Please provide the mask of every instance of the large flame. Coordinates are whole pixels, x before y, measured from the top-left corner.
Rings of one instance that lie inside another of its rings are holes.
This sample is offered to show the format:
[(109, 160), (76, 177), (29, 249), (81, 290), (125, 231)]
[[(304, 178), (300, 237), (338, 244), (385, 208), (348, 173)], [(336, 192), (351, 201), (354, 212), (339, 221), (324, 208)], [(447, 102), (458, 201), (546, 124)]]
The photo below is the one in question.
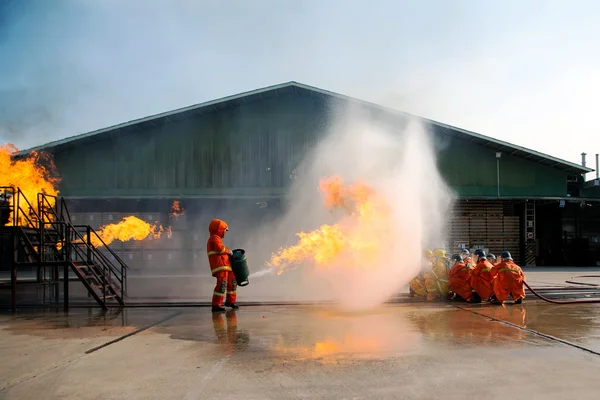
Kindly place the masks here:
[(115, 239), (124, 242), (131, 240), (142, 240), (151, 235), (156, 239), (161, 237), (164, 232), (169, 236), (171, 235), (171, 227), (164, 228), (158, 224), (150, 224), (134, 216), (129, 216), (124, 218), (118, 223), (102, 226), (97, 233), (98, 237), (94, 235), (89, 239), (96, 248), (104, 245), (110, 245)]
[(342, 178), (334, 175), (320, 180), (319, 188), (324, 198), (324, 207), (332, 209), (341, 209), (345, 211), (345, 215), (334, 225), (323, 225), (318, 229), (308, 232), (301, 232), (297, 234), (299, 238), (297, 245), (284, 248), (280, 248), (278, 252), (273, 254), (267, 265), (276, 268), (279, 275), (285, 271), (297, 268), (303, 262), (308, 261), (321, 268), (329, 268), (339, 265), (340, 260), (352, 260), (344, 266), (358, 268), (370, 268), (384, 249), (380, 236), (390, 227), (389, 208), (384, 199), (375, 192), (372, 188), (361, 182), (345, 185)]
[[(30, 204), (27, 204), (21, 197), (19, 207), (31, 218), (38, 214), (37, 193), (43, 193), (54, 196), (58, 196), (58, 191), (57, 187), (60, 180), (58, 176), (54, 175), (55, 168), (53, 162), (45, 153), (31, 152), (26, 158), (19, 160), (14, 160), (10, 157), (19, 151), (17, 147), (11, 144), (0, 145), (0, 186), (8, 187), (19, 188)], [(18, 224), (24, 225), (26, 222), (24, 216), (19, 216)], [(55, 202), (53, 198), (46, 198), (50, 202), (49, 206), (54, 206)], [(13, 225), (14, 221), (11, 220), (8, 224)]]

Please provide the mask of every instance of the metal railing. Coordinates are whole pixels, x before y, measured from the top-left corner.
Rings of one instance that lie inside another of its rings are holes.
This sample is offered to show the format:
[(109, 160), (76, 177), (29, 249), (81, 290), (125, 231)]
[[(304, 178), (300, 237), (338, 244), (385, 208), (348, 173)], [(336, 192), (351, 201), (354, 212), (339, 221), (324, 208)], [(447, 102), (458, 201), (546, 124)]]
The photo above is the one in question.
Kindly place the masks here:
[[(21, 237), (21, 242), (33, 258), (32, 261), (38, 264), (38, 281), (44, 268), (51, 268), (49, 279), (59, 283), (58, 265), (65, 266), (64, 278), (65, 284), (69, 279), (67, 265), (76, 262), (83, 262), (89, 271), (88, 276), (98, 282), (92, 286), (102, 289), (102, 301), (106, 301), (107, 292), (119, 296), (122, 301), (127, 292), (127, 266), (117, 254), (109, 247), (95, 230), (87, 225), (73, 225), (65, 199), (43, 193), (37, 193), (37, 211), (20, 189), (10, 186), (0, 186), (0, 200), (5, 200), (2, 211), (9, 214), (8, 224), (17, 227), (15, 234)], [(55, 289), (57, 299), (59, 290), (58, 283)], [(111, 262), (107, 256), (106, 251), (116, 263)], [(16, 251), (15, 253), (15, 268), (18, 263)], [(93, 285), (86, 281), (89, 286)]]
[[(9, 206), (11, 209), (11, 218), (9, 224), (16, 226), (23, 226), (36, 229), (38, 224), (39, 216), (35, 209), (25, 196), (21, 189), (10, 186), (0, 186), (0, 193), (5, 200), (10, 195), (11, 199), (9, 202)], [(25, 224), (21, 223), (21, 216), (24, 218)], [(25, 206), (29, 206), (27, 210), (24, 209)]]
[[(94, 276), (102, 285), (103, 295), (105, 296), (107, 287), (112, 286), (119, 290), (121, 300), (127, 292), (126, 284), (127, 280), (127, 266), (115, 252), (109, 247), (105, 243), (95, 230), (88, 225), (74, 225), (70, 223), (66, 223), (67, 231), (68, 255), (69, 261), (76, 262), (84, 262), (90, 266), (90, 270), (94, 272)], [(109, 252), (118, 264), (118, 266), (114, 265), (103, 252), (98, 249), (92, 242), (97, 240)], [(102, 274), (104, 278), (98, 276), (98, 271), (94, 268), (102, 268)]]

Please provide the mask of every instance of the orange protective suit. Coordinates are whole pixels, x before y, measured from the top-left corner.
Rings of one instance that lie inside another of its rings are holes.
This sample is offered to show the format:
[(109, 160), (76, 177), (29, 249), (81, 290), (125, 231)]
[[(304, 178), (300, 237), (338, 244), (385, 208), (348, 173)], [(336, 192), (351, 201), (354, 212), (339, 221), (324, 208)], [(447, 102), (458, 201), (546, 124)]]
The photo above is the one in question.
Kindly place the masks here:
[(484, 259), (480, 259), (471, 274), (471, 285), (473, 288), (482, 299), (486, 299), (490, 297), (494, 293), (493, 288), (493, 282), (495, 278), (495, 272), (494, 267), (488, 260)]
[(525, 298), (525, 294), (523, 282), (526, 280), (525, 276), (521, 268), (511, 260), (504, 260), (496, 266), (494, 268), (497, 275), (493, 283), (493, 287), (494, 293), (499, 302), (504, 302), (510, 294), (515, 301), (521, 298)]
[(213, 292), (212, 303), (213, 306), (221, 306), (227, 293), (226, 304), (234, 304), (236, 300), (236, 294), (237, 284), (231, 267), (231, 263), (229, 257), (230, 249), (222, 243), (222, 239), (228, 229), (228, 225), (223, 221), (218, 219), (213, 219), (209, 225), (209, 230), (210, 236), (207, 243), (207, 252), (212, 276), (217, 277), (217, 283)]
[(225, 319), (222, 313), (214, 313), (212, 317), (214, 330), (218, 343), (225, 346), (225, 350), (229, 352), (233, 350), (233, 345), (235, 345), (237, 341), (237, 330), (238, 328), (237, 317), (234, 310), (230, 310), (225, 315)]
[(467, 301), (471, 300), (473, 296), (473, 289), (470, 283), (471, 279), (471, 275), (473, 268), (466, 265), (462, 262), (457, 262), (454, 266), (449, 273), (449, 282), (450, 290), (452, 291)]
[(438, 298), (443, 298), (448, 295), (449, 291), (448, 278), (447, 259), (444, 257), (439, 257), (434, 260), (431, 272), (425, 275), (425, 285), (428, 293), (427, 296), (427, 300), (434, 300)]

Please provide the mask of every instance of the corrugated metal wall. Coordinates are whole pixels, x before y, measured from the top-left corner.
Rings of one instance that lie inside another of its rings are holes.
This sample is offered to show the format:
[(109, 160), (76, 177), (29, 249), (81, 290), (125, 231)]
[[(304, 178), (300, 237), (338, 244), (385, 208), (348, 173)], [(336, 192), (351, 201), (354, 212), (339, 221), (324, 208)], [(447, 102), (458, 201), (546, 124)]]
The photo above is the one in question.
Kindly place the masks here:
[[(327, 128), (330, 105), (322, 98), (297, 94), (292, 94), (247, 104), (159, 127), (145, 128), (136, 133), (99, 137), (90, 142), (78, 144), (55, 154), (56, 164), (62, 177), (61, 193), (66, 196), (160, 196), (211, 195), (279, 195), (285, 192), (290, 175), (299, 162)], [(439, 146), (439, 168), (449, 184), (462, 196), (495, 196), (497, 192), (497, 176), (495, 152), (463, 140), (451, 139), (442, 135), (436, 142)], [(500, 196), (566, 196), (566, 173), (505, 154), (500, 161)]]
[(521, 226), (520, 217), (512, 215), (506, 209), (509, 205), (501, 201), (462, 200), (456, 203), (449, 228), (449, 246), (457, 252), (459, 247), (463, 245), (472, 250), (478, 248), (484, 249), (499, 256), (501, 251), (507, 250), (511, 252), (514, 259), (517, 263), (521, 263)]

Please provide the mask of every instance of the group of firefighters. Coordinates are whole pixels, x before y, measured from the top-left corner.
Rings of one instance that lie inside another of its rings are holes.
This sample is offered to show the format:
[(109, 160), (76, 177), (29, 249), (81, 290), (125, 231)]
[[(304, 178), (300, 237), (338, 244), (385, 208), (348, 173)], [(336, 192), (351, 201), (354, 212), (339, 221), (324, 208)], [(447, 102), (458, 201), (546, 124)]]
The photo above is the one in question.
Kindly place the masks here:
[(454, 254), (449, 260), (443, 249), (425, 250), (422, 270), (410, 283), (410, 296), (425, 298), (430, 301), (442, 299), (461, 300), (471, 303), (479, 303), (483, 301), (489, 301), (493, 304), (503, 304), (511, 296), (517, 304), (521, 304), (525, 296), (523, 281), (527, 280), (522, 270), (513, 260), (510, 252), (504, 250), (498, 258), (491, 253), (486, 255), (485, 250), (477, 249), (471, 255), (468, 249), (462, 249), (459, 254)]
[[(502, 304), (511, 296), (518, 305), (525, 297), (524, 286), (525, 276), (522, 270), (513, 260), (509, 251), (503, 251), (498, 259), (491, 253), (486, 255), (485, 250), (477, 249), (472, 254), (466, 249), (448, 259), (443, 249), (424, 250), (423, 267), (418, 275), (410, 281), (410, 294), (415, 297), (425, 298), (431, 301), (440, 299), (461, 300), (472, 303), (487, 301), (497, 304)], [(207, 243), (207, 250), (211, 273), (217, 280), (212, 299), (212, 312), (224, 312), (223, 305), (237, 310), (236, 297), (237, 283), (231, 265), (230, 257), (233, 252), (223, 244), (223, 239), (229, 229), (227, 223), (218, 219), (213, 219), (209, 225), (210, 236)]]

